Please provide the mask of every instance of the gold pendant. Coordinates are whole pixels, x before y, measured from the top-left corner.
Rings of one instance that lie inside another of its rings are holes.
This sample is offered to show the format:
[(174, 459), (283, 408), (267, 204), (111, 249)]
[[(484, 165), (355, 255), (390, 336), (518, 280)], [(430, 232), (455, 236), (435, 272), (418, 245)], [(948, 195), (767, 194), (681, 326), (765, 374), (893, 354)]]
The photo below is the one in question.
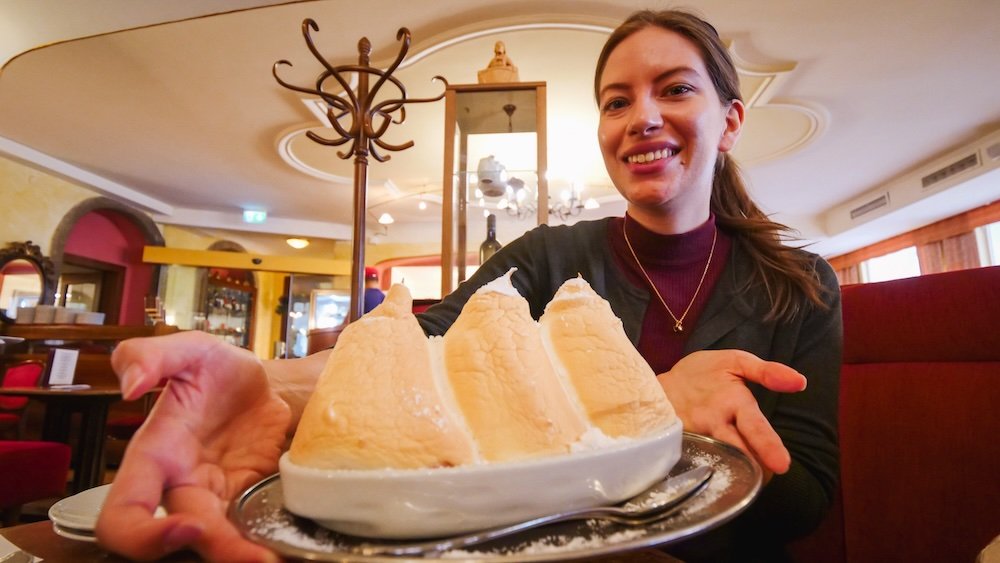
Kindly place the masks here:
[(680, 333), (684, 331), (681, 321), (677, 321), (673, 329), (675, 333)]

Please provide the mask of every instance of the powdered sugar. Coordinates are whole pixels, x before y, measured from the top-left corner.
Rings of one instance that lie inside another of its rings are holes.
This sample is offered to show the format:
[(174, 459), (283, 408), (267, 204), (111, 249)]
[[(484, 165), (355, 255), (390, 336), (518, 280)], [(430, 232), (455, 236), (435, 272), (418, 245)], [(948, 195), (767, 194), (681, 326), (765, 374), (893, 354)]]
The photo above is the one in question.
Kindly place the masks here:
[[(724, 493), (728, 490), (732, 482), (732, 470), (726, 464), (722, 463), (718, 456), (701, 455), (690, 459), (692, 466), (697, 467), (707, 465), (713, 467), (714, 471), (710, 480), (706, 487), (692, 499), (682, 506), (682, 513), (691, 514), (696, 513), (714, 502)], [(677, 490), (677, 486), (671, 486), (654, 492), (643, 498), (639, 502), (626, 504), (624, 508), (632, 510), (640, 510), (665, 503), (675, 497)]]
[(566, 553), (584, 553), (604, 547), (639, 538), (647, 534), (643, 529), (628, 529), (608, 534), (600, 534), (598, 528), (602, 527), (604, 523), (597, 520), (589, 520), (587, 526), (594, 529), (595, 533), (589, 536), (579, 535), (549, 535), (528, 543), (519, 545), (516, 550), (473, 551), (465, 550), (452, 550), (441, 554), (441, 559), (470, 559), (481, 558), (487, 554), (493, 557), (507, 557), (514, 560), (530, 555)]
[(570, 451), (574, 453), (599, 449), (626, 443), (634, 439), (626, 437), (620, 438), (613, 438), (608, 436), (597, 427), (591, 426), (580, 436), (578, 440), (570, 445)]
[(690, 460), (693, 466), (700, 466), (707, 465), (713, 467), (714, 471), (707, 487), (703, 491), (682, 507), (680, 514), (684, 516), (690, 516), (702, 510), (713, 503), (730, 488), (733, 482), (733, 473), (730, 465), (723, 463), (719, 455), (702, 453), (692, 457)]
[(494, 292), (513, 297), (522, 297), (513, 285), (511, 278), (513, 273), (517, 271), (516, 267), (507, 271), (504, 275), (497, 278), (477, 289), (476, 293), (485, 293)]
[(250, 530), (254, 535), (297, 548), (309, 551), (322, 553), (334, 551), (344, 548), (335, 541), (331, 532), (321, 528), (312, 533), (308, 533), (303, 527), (299, 526), (287, 512), (282, 511), (269, 514), (250, 523)]

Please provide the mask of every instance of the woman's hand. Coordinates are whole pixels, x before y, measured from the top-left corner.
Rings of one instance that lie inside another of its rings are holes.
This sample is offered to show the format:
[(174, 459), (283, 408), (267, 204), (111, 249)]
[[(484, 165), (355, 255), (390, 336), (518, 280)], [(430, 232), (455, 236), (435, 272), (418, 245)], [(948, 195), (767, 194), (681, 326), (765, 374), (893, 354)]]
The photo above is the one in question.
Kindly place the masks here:
[(769, 472), (784, 473), (790, 467), (790, 455), (777, 434), (760, 410), (756, 400), (744, 382), (752, 381), (777, 392), (797, 392), (806, 388), (806, 378), (793, 369), (777, 362), (765, 361), (748, 352), (736, 350), (706, 350), (693, 353), (683, 358), (670, 370), (657, 377), (687, 431), (710, 436), (734, 445), (758, 459), (769, 477)]
[[(279, 561), (272, 552), (243, 538), (225, 516), (230, 501), (246, 488), (275, 471), (291, 420), (288, 406), (270, 388), (262, 364), (252, 353), (226, 344), (204, 333), (185, 332), (162, 337), (134, 339), (121, 343), (112, 356), (112, 364), (119, 377), (125, 399), (136, 399), (166, 379), (166, 386), (145, 423), (133, 437), (99, 517), (96, 532), (100, 545), (133, 559), (149, 560), (186, 547), (213, 561)], [(154, 519), (153, 512), (160, 503), (168, 509), (168, 517)]]

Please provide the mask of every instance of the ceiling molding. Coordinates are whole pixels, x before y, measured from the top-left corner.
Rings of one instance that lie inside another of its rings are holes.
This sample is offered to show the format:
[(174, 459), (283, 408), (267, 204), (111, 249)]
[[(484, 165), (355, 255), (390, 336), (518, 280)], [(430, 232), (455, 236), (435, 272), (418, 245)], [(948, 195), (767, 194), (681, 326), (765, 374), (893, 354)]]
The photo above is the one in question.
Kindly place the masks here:
[(159, 223), (190, 227), (195, 227), (275, 234), (345, 240), (352, 239), (353, 229), (351, 225), (268, 216), (265, 222), (260, 224), (243, 223), (242, 216), (234, 213), (185, 208), (176, 208), (172, 214), (153, 214), (153, 220)]
[(0, 78), (9, 65), (15, 60), (32, 52), (50, 47), (126, 32), (141, 30), (185, 22), (217, 17), (255, 10), (281, 7), (286, 5), (316, 2), (321, 0), (287, 0), (283, 2), (272, 4), (251, 6), (175, 19), (127, 27), (112, 29), (106, 31), (46, 42), (13, 54), (0, 64)]
[[(772, 145), (749, 156), (740, 157), (740, 163), (746, 166), (756, 165), (788, 156), (804, 148), (820, 137), (825, 130), (828, 120), (828, 112), (821, 106), (787, 98), (778, 99), (781, 88), (798, 66), (797, 62), (760, 63), (747, 60), (737, 52), (736, 41), (727, 41), (727, 49), (740, 78), (741, 94), (748, 113), (753, 113), (755, 122), (770, 122), (770, 126), (765, 125), (771, 132), (769, 139)], [(797, 131), (787, 131), (788, 127), (778, 127), (777, 121), (787, 122), (791, 119), (800, 121), (796, 125)], [(783, 132), (788, 135), (778, 143), (772, 143)]]
[(766, 116), (760, 115), (760, 111), (779, 111), (798, 118), (803, 123), (800, 127), (801, 131), (796, 135), (791, 135), (781, 144), (769, 150), (750, 156), (744, 156), (738, 161), (745, 166), (752, 166), (787, 157), (803, 149), (820, 138), (825, 131), (829, 120), (827, 111), (822, 107), (797, 101), (793, 102), (784, 102), (776, 100), (762, 106), (757, 106), (753, 121), (758, 123), (771, 121), (773, 123), (777, 119), (770, 119)]
[(318, 128), (315, 124), (297, 124), (286, 129), (278, 134), (275, 145), (276, 152), (281, 159), (292, 168), (313, 177), (340, 185), (352, 185), (353, 178), (334, 174), (309, 165), (302, 161), (292, 150), (292, 146), (295, 141), (303, 136), (310, 130)]
[(29, 163), (40, 167), (45, 170), (75, 182), (80, 182), (104, 195), (122, 200), (151, 213), (170, 214), (174, 211), (173, 206), (123, 185), (11, 140), (0, 136), (0, 153)]
[(445, 49), (462, 43), (487, 36), (520, 31), (555, 30), (584, 31), (605, 34), (610, 34), (614, 26), (599, 24), (558, 20), (548, 21), (538, 21), (550, 18), (560, 18), (564, 20), (583, 18), (568, 16), (540, 16), (528, 18), (523, 17), (503, 18), (479, 22), (474, 26), (427, 38), (414, 49), (414, 53), (400, 63), (399, 69), (405, 69), (427, 57)]

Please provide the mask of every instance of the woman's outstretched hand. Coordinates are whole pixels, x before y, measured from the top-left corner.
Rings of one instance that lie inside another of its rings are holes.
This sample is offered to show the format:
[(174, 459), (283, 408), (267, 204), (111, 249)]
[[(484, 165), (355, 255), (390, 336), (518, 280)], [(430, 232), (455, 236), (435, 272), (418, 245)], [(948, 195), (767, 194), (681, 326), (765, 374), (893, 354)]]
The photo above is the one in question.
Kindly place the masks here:
[(763, 360), (748, 352), (736, 350), (706, 350), (693, 353), (683, 358), (670, 370), (657, 376), (687, 431), (710, 436), (734, 445), (756, 458), (767, 472), (784, 473), (790, 467), (790, 454), (759, 408), (756, 400), (744, 382), (753, 381), (771, 390), (781, 392), (797, 392), (806, 388), (806, 378), (793, 369), (783, 364)]
[[(150, 560), (180, 549), (193, 549), (210, 561), (279, 561), (272, 552), (241, 537), (225, 515), (230, 501), (246, 488), (275, 471), (291, 420), (288, 406), (271, 390), (261, 362), (250, 352), (228, 345), (204, 333), (185, 332), (167, 336), (123, 341), (112, 355), (112, 364), (119, 377), (125, 399), (136, 399), (165, 380), (166, 386), (144, 425), (133, 437), (99, 517), (96, 532), (101, 546), (133, 559)], [(153, 518), (154, 510), (162, 503), (170, 514), (163, 518)]]

